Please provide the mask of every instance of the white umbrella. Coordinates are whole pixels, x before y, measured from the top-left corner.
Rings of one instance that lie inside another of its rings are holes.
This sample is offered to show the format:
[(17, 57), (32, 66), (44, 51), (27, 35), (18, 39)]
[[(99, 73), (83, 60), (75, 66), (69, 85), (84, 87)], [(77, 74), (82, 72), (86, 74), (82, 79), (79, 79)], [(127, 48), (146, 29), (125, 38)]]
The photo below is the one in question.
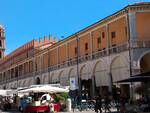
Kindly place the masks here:
[(26, 89), (18, 91), (19, 93), (23, 93), (36, 92), (34, 93), (43, 92), (56, 93), (65, 92), (69, 92), (69, 90), (67, 89), (57, 87), (46, 85), (45, 86), (33, 87)]
[(56, 93), (65, 92), (69, 92), (69, 90), (67, 89), (62, 88), (58, 87), (50, 86), (47, 85), (45, 86), (40, 87), (41, 90), (45, 92)]

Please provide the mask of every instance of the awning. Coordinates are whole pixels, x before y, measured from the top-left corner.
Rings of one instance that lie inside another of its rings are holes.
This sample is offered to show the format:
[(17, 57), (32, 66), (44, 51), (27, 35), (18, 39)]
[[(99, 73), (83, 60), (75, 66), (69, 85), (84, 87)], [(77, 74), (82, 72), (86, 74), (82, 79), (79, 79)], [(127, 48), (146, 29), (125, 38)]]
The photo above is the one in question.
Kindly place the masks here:
[(149, 81), (150, 83), (150, 76), (139, 76), (135, 77), (130, 77), (130, 78), (118, 81), (116, 83), (129, 82), (148, 82)]
[(150, 82), (150, 70), (149, 72), (143, 73), (136, 75), (133, 76), (127, 79), (119, 80), (121, 81), (116, 81), (115, 83), (129, 82)]
[(132, 76), (134, 77), (135, 76), (150, 76), (150, 71), (149, 71), (136, 75)]

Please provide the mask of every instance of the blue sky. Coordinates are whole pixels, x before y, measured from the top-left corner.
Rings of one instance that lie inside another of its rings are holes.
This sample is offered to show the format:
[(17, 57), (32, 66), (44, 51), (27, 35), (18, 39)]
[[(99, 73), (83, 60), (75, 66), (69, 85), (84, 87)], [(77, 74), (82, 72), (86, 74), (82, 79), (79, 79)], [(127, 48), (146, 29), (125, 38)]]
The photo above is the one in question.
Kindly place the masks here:
[(61, 36), (67, 37), (72, 34), (108, 16), (123, 8), (129, 4), (131, 4), (142, 1), (142, 2), (146, 1), (150, 1), (150, 0), (0, 0), (0, 24), (4, 27), (5, 31), (6, 41), (6, 49), (5, 54), (7, 54), (11, 52), (17, 48), (31, 40), (36, 38), (37, 40), (39, 37), (50, 36), (48, 35), (56, 36), (59, 40)]

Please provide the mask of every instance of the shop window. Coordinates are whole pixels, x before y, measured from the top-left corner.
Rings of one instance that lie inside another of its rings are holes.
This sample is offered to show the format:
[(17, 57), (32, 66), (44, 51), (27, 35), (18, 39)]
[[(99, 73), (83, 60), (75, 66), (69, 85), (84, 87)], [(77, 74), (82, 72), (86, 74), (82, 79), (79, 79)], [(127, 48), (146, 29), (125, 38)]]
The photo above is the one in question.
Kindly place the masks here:
[(85, 43), (85, 50), (88, 50), (88, 43)]
[(115, 38), (116, 36), (116, 32), (111, 32), (111, 38)]
[(105, 34), (106, 33), (102, 32), (102, 38), (105, 38)]

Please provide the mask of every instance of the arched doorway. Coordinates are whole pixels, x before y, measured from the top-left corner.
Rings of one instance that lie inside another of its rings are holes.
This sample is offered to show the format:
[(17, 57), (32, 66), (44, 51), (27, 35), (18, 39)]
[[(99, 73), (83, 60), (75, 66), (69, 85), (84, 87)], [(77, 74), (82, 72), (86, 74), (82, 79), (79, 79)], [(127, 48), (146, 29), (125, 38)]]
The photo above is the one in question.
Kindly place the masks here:
[(36, 79), (36, 84), (38, 84), (36, 85), (41, 84), (40, 79), (38, 76)]
[(60, 83), (60, 81), (59, 77), (57, 73), (52, 73), (51, 76), (51, 83), (57, 84), (55, 83)]
[(23, 83), (23, 87), (26, 87), (26, 80), (24, 80)]
[[(141, 73), (150, 72), (150, 52), (148, 53), (147, 53), (141, 58), (140, 63), (140, 67), (141, 71), (140, 69)], [(143, 94), (144, 95), (150, 99), (150, 82), (145, 82), (140, 84), (142, 84), (143, 87), (144, 85), (144, 91), (142, 92)]]
[(69, 84), (68, 72), (67, 74), (65, 71), (61, 71), (59, 75), (60, 81), (60, 85), (64, 86), (68, 86)]
[[(78, 88), (78, 82), (77, 73), (75, 69), (73, 68), (72, 67), (69, 71), (68, 76), (69, 74), (68, 81), (69, 79), (69, 83), (71, 90), (74, 90)], [(74, 80), (73, 84), (72, 81), (72, 80)], [(74, 82), (75, 82), (75, 83), (74, 84)]]
[(91, 99), (92, 97), (92, 83), (91, 74), (89, 69), (87, 65), (83, 65), (81, 68), (80, 73), (80, 79), (81, 83), (80, 81), (81, 85), (81, 93), (82, 99)]
[(43, 84), (47, 84), (48, 82), (48, 75), (43, 75)]
[(95, 64), (94, 70), (95, 84), (96, 94), (98, 95), (99, 94), (103, 95), (108, 94), (109, 86), (109, 78), (107, 72), (106, 67), (104, 63), (105, 62), (99, 61)]
[(122, 95), (127, 96), (125, 97), (129, 97), (130, 95), (130, 84), (128, 83), (117, 84), (114, 82), (121, 80), (126, 79), (130, 77), (128, 63), (127, 63), (128, 61), (122, 56), (118, 56), (116, 57), (112, 60), (111, 67), (110, 66), (111, 73), (110, 71), (112, 78), (112, 82), (115, 84), (112, 84), (116, 86), (114, 87), (120, 88), (121, 94)]
[(32, 79), (29, 79), (28, 86), (32, 85)]
[(140, 65), (141, 71), (142, 73), (150, 71), (150, 53), (145, 54), (143, 57), (142, 57), (140, 61)]

